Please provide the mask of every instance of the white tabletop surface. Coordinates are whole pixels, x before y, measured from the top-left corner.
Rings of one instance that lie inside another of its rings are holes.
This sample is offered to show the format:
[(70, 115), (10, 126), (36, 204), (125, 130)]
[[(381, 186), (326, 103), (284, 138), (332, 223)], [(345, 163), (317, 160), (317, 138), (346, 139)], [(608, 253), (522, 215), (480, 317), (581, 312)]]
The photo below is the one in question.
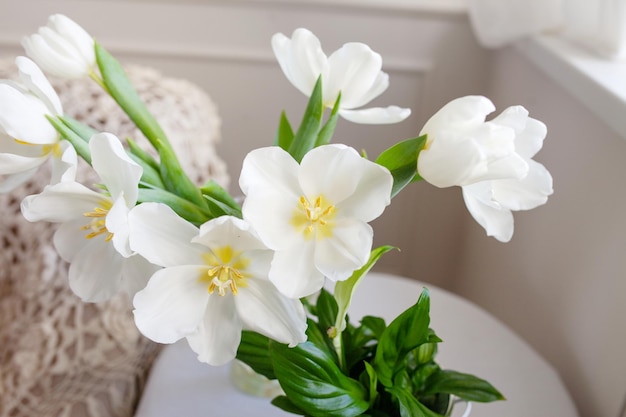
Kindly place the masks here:
[[(471, 416), (492, 417), (578, 417), (575, 407), (555, 370), (526, 343), (494, 317), (470, 302), (444, 290), (428, 285), (431, 296), (431, 327), (444, 342), (439, 344), (438, 362), (443, 368), (474, 374), (489, 381), (505, 395), (507, 401), (485, 404), (473, 403)], [(229, 379), (229, 366), (213, 367), (198, 362), (196, 356), (183, 339), (175, 344), (166, 346), (154, 364), (135, 417), (256, 417), (292, 416), (272, 406), (267, 399), (248, 396), (236, 390)], [(370, 273), (362, 282), (356, 292), (350, 312), (352, 322), (365, 314), (382, 316), (388, 323), (405, 309), (416, 302), (424, 283), (386, 274)]]

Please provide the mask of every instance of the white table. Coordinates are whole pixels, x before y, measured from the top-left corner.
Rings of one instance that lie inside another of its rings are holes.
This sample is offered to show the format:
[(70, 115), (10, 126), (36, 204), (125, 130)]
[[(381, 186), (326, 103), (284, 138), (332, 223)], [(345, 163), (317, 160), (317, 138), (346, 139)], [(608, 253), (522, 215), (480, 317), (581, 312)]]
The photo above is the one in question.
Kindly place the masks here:
[[(526, 343), (498, 320), (469, 301), (428, 284), (431, 295), (431, 326), (444, 341), (439, 346), (438, 363), (444, 368), (474, 374), (489, 381), (505, 395), (507, 401), (485, 404), (474, 403), (471, 415), (485, 417), (578, 417), (576, 408), (555, 370)], [(275, 408), (265, 399), (248, 396), (234, 389), (229, 379), (229, 366), (213, 367), (199, 363), (184, 339), (183, 340), (165, 348), (155, 362), (135, 417), (204, 417), (293, 416)], [(424, 284), (392, 275), (372, 273), (358, 287), (350, 312), (353, 321), (366, 314), (381, 316), (389, 322), (406, 308), (415, 303)]]

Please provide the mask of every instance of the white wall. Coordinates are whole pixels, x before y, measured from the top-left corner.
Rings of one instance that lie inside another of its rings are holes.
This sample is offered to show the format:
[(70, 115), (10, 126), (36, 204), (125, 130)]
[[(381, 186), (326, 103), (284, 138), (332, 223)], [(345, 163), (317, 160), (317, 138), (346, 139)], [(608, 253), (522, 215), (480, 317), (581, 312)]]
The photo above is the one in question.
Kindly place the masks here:
[(553, 79), (539, 70), (513, 47), (496, 52), (492, 61), (489, 93), (499, 108), (521, 103), (548, 126), (548, 137), (536, 159), (548, 167), (553, 175), (555, 192), (546, 205), (530, 212), (517, 214), (515, 235), (509, 244), (503, 245), (485, 237), (482, 229), (473, 224), (468, 228), (453, 288), (499, 317), (525, 338), (557, 368), (577, 403), (582, 416), (617, 417), (626, 391), (626, 325), (626, 305), (623, 300), (626, 288), (626, 140), (610, 129), (581, 103), (558, 86)]

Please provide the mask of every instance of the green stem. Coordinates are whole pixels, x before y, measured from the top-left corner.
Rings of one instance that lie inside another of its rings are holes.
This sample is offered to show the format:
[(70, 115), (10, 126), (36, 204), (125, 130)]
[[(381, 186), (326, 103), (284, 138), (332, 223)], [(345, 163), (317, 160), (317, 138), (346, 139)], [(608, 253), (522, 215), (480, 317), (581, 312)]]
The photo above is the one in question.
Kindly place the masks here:
[(89, 77), (101, 87), (107, 94), (111, 94), (110, 93), (103, 80), (93, 69), (89, 73)]

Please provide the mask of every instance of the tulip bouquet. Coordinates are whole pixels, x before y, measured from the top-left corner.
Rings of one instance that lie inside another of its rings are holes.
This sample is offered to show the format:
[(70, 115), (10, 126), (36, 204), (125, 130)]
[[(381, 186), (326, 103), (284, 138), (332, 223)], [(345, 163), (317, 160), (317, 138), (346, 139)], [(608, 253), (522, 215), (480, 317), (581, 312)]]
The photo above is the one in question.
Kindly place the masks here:
[[(52, 163), (50, 183), (38, 194), (24, 197), (21, 211), (27, 220), (60, 223), (53, 242), (60, 256), (69, 263), (69, 286), (85, 302), (100, 302), (123, 290), (133, 297), (135, 324), (144, 335), (159, 343), (172, 343), (185, 337), (200, 361), (217, 366), (237, 358), (261, 375), (278, 380), (284, 393), (273, 400), (274, 405), (293, 413), (310, 416), (448, 416), (455, 399), (486, 402), (504, 399), (494, 387), (478, 377), (441, 368), (434, 360), (440, 338), (429, 327), (429, 293), (425, 289), (415, 304), (390, 323), (371, 315), (353, 324), (347, 314), (354, 291), (389, 246), (372, 248), (373, 232), (369, 222), (381, 215), (394, 196), (411, 183), (424, 180), (438, 187), (460, 186), (469, 211), (485, 230), (500, 241), (509, 241), (513, 232), (512, 211), (529, 209), (545, 203), (553, 188), (549, 172), (532, 158), (540, 149), (547, 129), (521, 106), (511, 107), (489, 122), (484, 119), (495, 108), (487, 98), (474, 96), (453, 100), (432, 117), (417, 137), (398, 142), (372, 160), (346, 145), (330, 143), (339, 117), (355, 123), (395, 123), (407, 118), (411, 111), (397, 107), (360, 109), (387, 89), (389, 81), (380, 56), (362, 43), (348, 43), (327, 57), (315, 36), (305, 29), (296, 29), (291, 38), (277, 33), (271, 43), (283, 73), (309, 100), (300, 125), (295, 129), (283, 112), (274, 144), (248, 153), (238, 181), (244, 197), (242, 204), (216, 183), (194, 184), (186, 174), (164, 132), (141, 101), (117, 60), (73, 21), (62, 15), (53, 15), (48, 25), (22, 41), (28, 56), (16, 58), (21, 83), (0, 81), (0, 188), (5, 193), (28, 179), (42, 163)], [(143, 134), (155, 152), (150, 154), (130, 138), (123, 142), (112, 133), (99, 132), (64, 115), (61, 102), (41, 70), (60, 77), (90, 77), (112, 96)], [(90, 188), (77, 181), (76, 168), (79, 157), (90, 165), (102, 181)], [(335, 282), (332, 293), (324, 288), (328, 280)]]

